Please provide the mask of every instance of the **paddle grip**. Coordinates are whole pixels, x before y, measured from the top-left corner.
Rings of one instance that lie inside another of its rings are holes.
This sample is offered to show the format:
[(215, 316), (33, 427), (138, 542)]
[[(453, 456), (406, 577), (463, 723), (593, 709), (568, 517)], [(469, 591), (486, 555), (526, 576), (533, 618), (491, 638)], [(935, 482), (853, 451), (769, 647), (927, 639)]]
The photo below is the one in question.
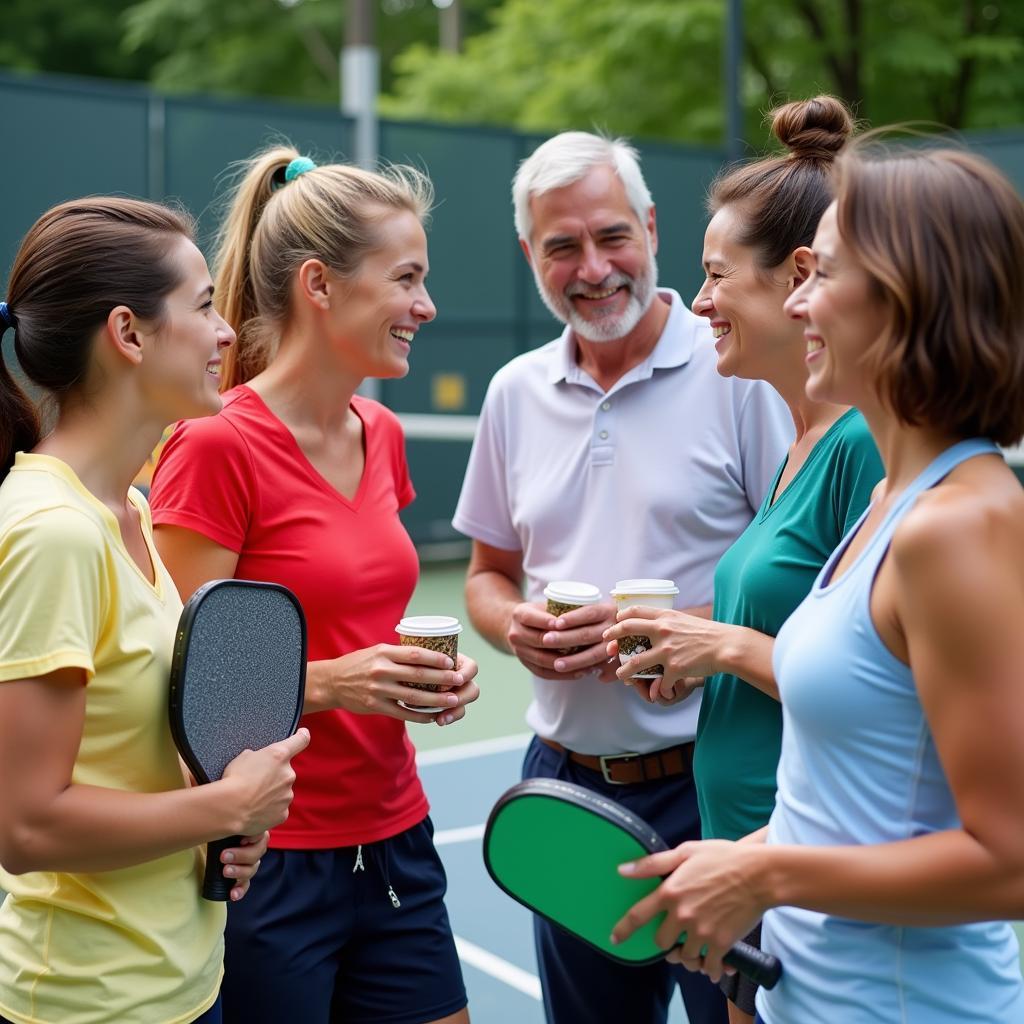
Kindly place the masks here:
[(723, 957), (723, 962), (735, 968), (749, 979), (766, 989), (772, 989), (780, 979), (782, 972), (782, 965), (778, 958), (746, 943), (738, 940)]
[(231, 836), (208, 843), (206, 866), (203, 883), (202, 894), (205, 899), (212, 901), (225, 901), (229, 899), (231, 889), (236, 883), (234, 879), (226, 878), (223, 873), (224, 865), (220, 860), (220, 855), (224, 850), (241, 845), (242, 836)]

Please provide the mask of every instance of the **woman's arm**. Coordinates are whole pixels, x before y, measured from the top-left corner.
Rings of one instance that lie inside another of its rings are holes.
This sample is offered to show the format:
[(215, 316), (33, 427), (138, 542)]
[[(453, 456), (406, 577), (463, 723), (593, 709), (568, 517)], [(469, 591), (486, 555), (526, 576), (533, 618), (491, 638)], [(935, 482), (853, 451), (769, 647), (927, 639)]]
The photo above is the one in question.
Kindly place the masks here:
[(289, 739), (256, 752), (247, 751), (230, 763), (221, 782), (160, 793), (139, 793), (72, 783), (72, 773), (82, 734), (87, 689), (81, 669), (62, 669), (44, 676), (0, 683), (0, 832), (0, 861), (9, 872), (45, 871), (96, 872), (132, 866), (232, 834), (256, 836), (286, 819), (294, 777), (289, 761), (309, 743), (305, 729)]
[[(411, 722), (449, 724), (465, 716), (465, 706), (480, 695), (475, 679), (477, 663), (461, 655), (455, 667), (445, 655), (419, 647), (390, 644), (379, 644), (338, 657), (308, 663), (303, 711), (307, 714), (334, 708), (365, 714), (381, 714)], [(154, 534), (158, 550), (184, 601), (201, 585), (213, 579), (234, 578), (239, 555), (195, 531), (180, 526), (155, 526)], [(399, 700), (420, 706), (429, 705), (446, 709), (436, 716), (409, 711), (397, 704)], [(412, 682), (452, 687), (446, 692), (423, 691), (408, 685)]]
[(711, 974), (721, 970), (720, 955), (769, 906), (788, 905), (870, 922), (928, 926), (1024, 916), (1024, 629), (1024, 498), (985, 503), (966, 489), (945, 485), (912, 511), (897, 532), (872, 594), (872, 617), (889, 647), (898, 656), (905, 652), (962, 824), (960, 828), (876, 846), (805, 847), (695, 842), (642, 861), (636, 875), (647, 877), (674, 871), (658, 891), (634, 907), (615, 930), (620, 940), (661, 909), (669, 912), (658, 939), (667, 947), (681, 931), (711, 947), (706, 962)]
[(654, 646), (648, 651), (634, 656), (618, 670), (619, 679), (627, 679), (646, 668), (660, 664), (665, 667), (664, 681), (669, 685), (684, 677), (704, 677), (721, 672), (732, 674), (777, 700), (779, 696), (772, 666), (773, 637), (746, 627), (724, 624), (683, 611), (657, 609), (646, 607), (629, 607), (618, 613), (618, 622), (604, 633), (605, 641), (616, 641), (624, 636), (638, 634), (647, 636)]

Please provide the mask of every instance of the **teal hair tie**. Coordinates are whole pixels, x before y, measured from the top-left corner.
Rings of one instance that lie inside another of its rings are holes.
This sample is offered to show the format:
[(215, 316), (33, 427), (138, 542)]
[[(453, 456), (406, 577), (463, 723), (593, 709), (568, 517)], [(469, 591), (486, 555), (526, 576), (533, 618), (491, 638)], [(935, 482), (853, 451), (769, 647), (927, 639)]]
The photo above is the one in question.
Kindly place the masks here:
[(313, 160), (305, 156), (300, 156), (293, 159), (286, 167), (284, 176), (286, 182), (290, 182), (305, 173), (313, 169), (317, 166)]

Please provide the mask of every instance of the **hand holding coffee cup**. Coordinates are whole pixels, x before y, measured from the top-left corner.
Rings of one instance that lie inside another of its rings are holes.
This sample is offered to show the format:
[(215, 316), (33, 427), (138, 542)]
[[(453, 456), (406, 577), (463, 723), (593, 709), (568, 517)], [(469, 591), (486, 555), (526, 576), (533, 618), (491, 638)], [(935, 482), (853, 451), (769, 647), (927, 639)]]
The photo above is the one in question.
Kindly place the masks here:
[[(547, 612), (557, 618), (578, 608), (599, 603), (603, 597), (599, 588), (591, 584), (575, 581), (553, 581), (546, 586), (543, 592), (547, 602)], [(559, 655), (569, 656), (587, 649), (584, 645), (556, 649)]]
[[(458, 637), (463, 627), (457, 618), (449, 616), (427, 616), (411, 616), (403, 618), (395, 628), (402, 646), (415, 646), (441, 653), (452, 659), (453, 668), (458, 666)], [(396, 703), (408, 710), (428, 714), (436, 714), (447, 709), (443, 707), (412, 705), (400, 700)], [(443, 692), (451, 689), (451, 686), (409, 682), (403, 684), (413, 688), (434, 692)]]
[[(666, 609), (672, 609), (679, 591), (672, 580), (645, 578), (619, 580), (611, 592), (619, 611), (634, 605)], [(648, 637), (641, 635), (630, 635), (617, 638), (620, 664), (624, 664), (634, 655), (651, 650), (652, 644)], [(663, 665), (656, 665), (635, 674), (632, 678), (639, 679), (655, 679), (663, 675), (665, 670)]]

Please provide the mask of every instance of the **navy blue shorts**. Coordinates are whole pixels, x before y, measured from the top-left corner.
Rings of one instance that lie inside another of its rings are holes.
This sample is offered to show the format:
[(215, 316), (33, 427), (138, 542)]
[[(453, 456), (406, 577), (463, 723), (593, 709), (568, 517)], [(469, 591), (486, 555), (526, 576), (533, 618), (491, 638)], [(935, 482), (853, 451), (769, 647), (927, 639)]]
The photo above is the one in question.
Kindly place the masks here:
[[(618, 965), (539, 917), (534, 916), (534, 932), (547, 1021), (556, 1024), (664, 1024), (673, 992), (679, 986), (691, 1024), (727, 1024), (727, 1011), (724, 993), (705, 976), (664, 961), (643, 967)], [(525, 756), (522, 778), (552, 778), (576, 783), (624, 805), (652, 825), (671, 846), (701, 836), (695, 789), (690, 775), (628, 785), (607, 784), (601, 774), (575, 763), (534, 738)]]
[(446, 877), (433, 843), (433, 827), (429, 818), (393, 838), (370, 844), (326, 850), (268, 850), (244, 900), (229, 906), (222, 991), (225, 1024), (281, 1024), (292, 1021), (304, 1024), (425, 1024), (461, 1010), (468, 1003), (445, 905)]

